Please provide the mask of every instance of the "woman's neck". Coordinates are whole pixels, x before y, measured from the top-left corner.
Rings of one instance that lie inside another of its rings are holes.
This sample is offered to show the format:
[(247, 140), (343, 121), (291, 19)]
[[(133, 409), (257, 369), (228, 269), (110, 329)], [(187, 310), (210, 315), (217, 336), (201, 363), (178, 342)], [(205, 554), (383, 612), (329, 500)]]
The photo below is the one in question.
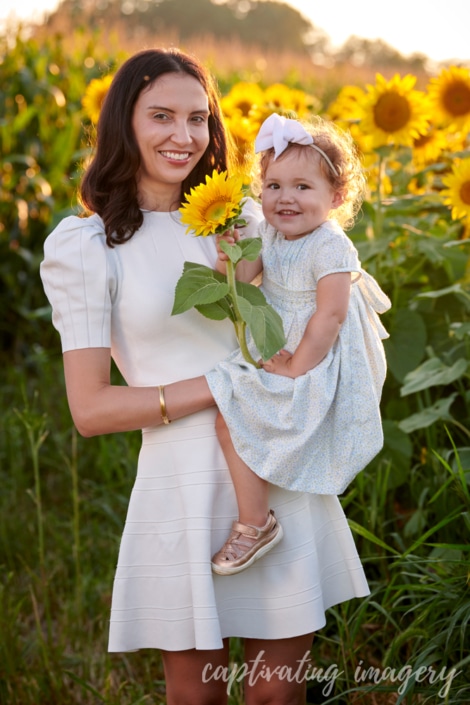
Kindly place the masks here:
[(139, 205), (142, 210), (162, 212), (168, 212), (177, 210), (181, 204), (181, 189), (180, 185), (170, 185), (165, 189), (160, 188), (153, 190), (139, 185), (138, 201)]

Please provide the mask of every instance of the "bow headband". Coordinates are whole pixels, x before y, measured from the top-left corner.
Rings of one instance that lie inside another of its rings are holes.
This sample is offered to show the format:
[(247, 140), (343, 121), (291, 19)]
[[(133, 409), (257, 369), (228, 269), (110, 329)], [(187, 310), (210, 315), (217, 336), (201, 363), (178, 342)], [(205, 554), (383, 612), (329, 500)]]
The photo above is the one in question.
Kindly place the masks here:
[(337, 170), (325, 152), (314, 143), (314, 139), (297, 120), (288, 119), (276, 113), (272, 113), (262, 124), (255, 141), (255, 153), (274, 148), (274, 160), (288, 147), (289, 143), (304, 145), (308, 145), (315, 149), (326, 161), (335, 176), (339, 176)]

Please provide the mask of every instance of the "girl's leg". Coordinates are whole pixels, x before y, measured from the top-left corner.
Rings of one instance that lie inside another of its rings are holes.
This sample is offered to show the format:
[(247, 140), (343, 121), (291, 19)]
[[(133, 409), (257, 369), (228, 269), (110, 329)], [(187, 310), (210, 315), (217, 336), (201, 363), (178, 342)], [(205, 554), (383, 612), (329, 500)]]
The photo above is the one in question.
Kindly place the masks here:
[(219, 413), (216, 423), (217, 434), (229, 468), (233, 482), (237, 499), (239, 512), (239, 521), (233, 522), (231, 532), (223, 547), (212, 557), (212, 570), (221, 575), (231, 575), (246, 569), (270, 550), (282, 539), (283, 531), (274, 514), (268, 505), (268, 483), (257, 476), (241, 459), (237, 454), (233, 445), (229, 431), (222, 416)]
[(245, 639), (245, 662), (249, 668), (244, 683), (245, 705), (306, 705), (306, 692), (309, 667), (311, 670), (310, 653), (313, 640), (313, 633), (296, 637), (277, 640)]
[(224, 640), (224, 648), (211, 651), (190, 649), (190, 650), (170, 652), (162, 650), (166, 687), (167, 705), (227, 705), (227, 682), (229, 647), (228, 640)]
[(235, 451), (228, 428), (220, 412), (216, 421), (216, 430), (218, 438), (226, 459), (236, 494), (239, 514), (239, 521), (245, 524), (260, 527), (264, 526), (269, 512), (268, 492), (269, 488), (268, 482), (257, 476), (243, 461)]

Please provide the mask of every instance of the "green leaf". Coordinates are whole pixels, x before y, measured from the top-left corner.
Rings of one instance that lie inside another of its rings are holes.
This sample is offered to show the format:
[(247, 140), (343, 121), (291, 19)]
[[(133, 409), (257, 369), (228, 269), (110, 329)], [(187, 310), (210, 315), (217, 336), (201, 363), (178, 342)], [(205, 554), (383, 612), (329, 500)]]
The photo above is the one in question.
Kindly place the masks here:
[(450, 294), (463, 294), (469, 296), (462, 288), (461, 284), (458, 283), (439, 290), (433, 291), (424, 292), (417, 294), (417, 298), (429, 298), (433, 299), (438, 298)]
[(390, 328), (390, 338), (385, 340), (384, 344), (388, 366), (397, 380), (403, 382), (407, 374), (416, 368), (424, 357), (426, 342), (426, 327), (421, 316), (415, 312), (404, 308), (397, 311)]
[(233, 311), (226, 298), (224, 298), (212, 303), (196, 305), (195, 308), (204, 316), (212, 320), (223, 320), (226, 318), (230, 318), (233, 322), (235, 318)]
[(438, 420), (453, 420), (449, 410), (458, 393), (454, 393), (450, 396), (440, 400), (433, 405), (424, 409), (417, 413), (410, 416), (399, 423), (399, 428), (406, 433), (410, 433), (416, 430), (429, 427)]
[[(255, 344), (263, 360), (267, 360), (280, 350), (286, 342), (283, 327), (282, 320), (275, 310), (267, 304), (263, 294), (257, 288), (253, 286), (264, 299), (264, 303), (253, 305), (250, 300), (242, 296), (238, 296), (238, 303), (240, 312), (249, 329)], [(259, 298), (256, 294), (254, 298)]]
[(243, 259), (250, 261), (254, 261), (259, 257), (262, 247), (262, 242), (261, 238), (247, 238), (241, 240), (237, 243), (242, 251), (242, 255)]
[(400, 429), (395, 421), (384, 419), (383, 423), (384, 439), (384, 444), (388, 450), (400, 455), (403, 455), (407, 459), (411, 458), (413, 449), (409, 436), (402, 431)]
[(411, 372), (406, 375), (404, 385), (399, 392), (403, 396), (429, 388), (433, 386), (450, 384), (461, 377), (466, 371), (469, 363), (463, 358), (458, 359), (451, 367), (446, 366), (439, 358), (435, 357), (430, 359)]
[(230, 244), (224, 240), (220, 240), (219, 243), (220, 248), (229, 258), (235, 266), (242, 258), (242, 250), (238, 243)]
[(466, 336), (470, 336), (470, 322), (455, 322), (450, 325), (450, 331), (451, 335), (455, 335), (458, 340), (463, 340)]
[(203, 304), (211, 304), (226, 296), (229, 291), (229, 287), (224, 276), (206, 266), (189, 262), (185, 262), (183, 273), (177, 283), (175, 290), (175, 299), (171, 315), (176, 315), (184, 312), (195, 306)]
[(252, 305), (256, 306), (260, 306), (267, 305), (266, 299), (262, 291), (255, 285), (239, 281), (236, 282), (237, 294), (238, 294), (249, 301)]
[(398, 551), (392, 547), (387, 544), (363, 526), (352, 520), (348, 518), (348, 523), (351, 530), (362, 536), (373, 543), (381, 547), (385, 550), (395, 554), (400, 555)]
[(240, 260), (244, 259), (250, 261), (256, 260), (259, 256), (262, 246), (261, 238), (247, 238), (239, 240), (236, 244), (230, 244), (223, 240), (219, 242), (220, 247), (225, 254), (229, 257), (233, 264), (237, 264)]

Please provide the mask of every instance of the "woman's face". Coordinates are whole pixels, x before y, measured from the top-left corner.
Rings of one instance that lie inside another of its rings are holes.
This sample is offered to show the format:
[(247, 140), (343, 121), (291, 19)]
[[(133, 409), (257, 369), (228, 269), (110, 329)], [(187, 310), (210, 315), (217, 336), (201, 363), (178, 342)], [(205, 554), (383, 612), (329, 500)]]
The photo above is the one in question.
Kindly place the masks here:
[(183, 73), (169, 73), (161, 76), (139, 95), (134, 107), (132, 126), (141, 156), (141, 165), (138, 176), (138, 187), (141, 206), (148, 209), (169, 210), (175, 207), (175, 202), (179, 201), (181, 184), (202, 157), (209, 144), (209, 131), (208, 124), (209, 114), (208, 99), (204, 89), (197, 79)]

